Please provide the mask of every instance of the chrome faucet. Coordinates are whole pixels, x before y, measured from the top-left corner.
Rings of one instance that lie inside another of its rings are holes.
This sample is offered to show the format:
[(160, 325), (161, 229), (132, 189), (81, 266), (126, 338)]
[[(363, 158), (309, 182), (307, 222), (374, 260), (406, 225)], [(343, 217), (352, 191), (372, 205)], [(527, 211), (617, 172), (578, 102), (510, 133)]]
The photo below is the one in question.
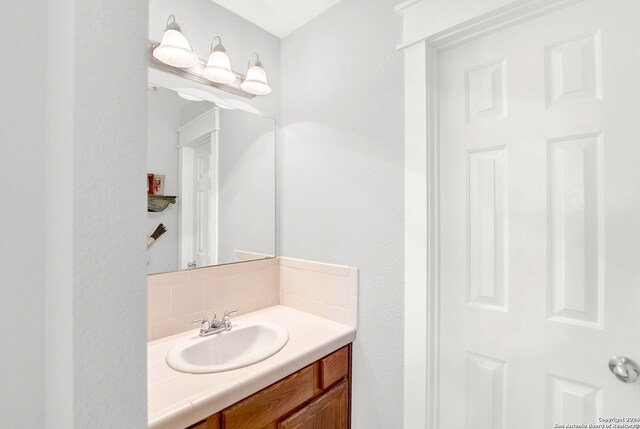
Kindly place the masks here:
[(229, 310), (224, 312), (222, 320), (217, 320), (217, 315), (215, 312), (211, 321), (208, 320), (206, 316), (201, 319), (194, 320), (192, 323), (195, 324), (200, 323), (200, 331), (199, 336), (204, 337), (223, 332), (232, 330), (231, 315), (237, 312), (239, 310)]

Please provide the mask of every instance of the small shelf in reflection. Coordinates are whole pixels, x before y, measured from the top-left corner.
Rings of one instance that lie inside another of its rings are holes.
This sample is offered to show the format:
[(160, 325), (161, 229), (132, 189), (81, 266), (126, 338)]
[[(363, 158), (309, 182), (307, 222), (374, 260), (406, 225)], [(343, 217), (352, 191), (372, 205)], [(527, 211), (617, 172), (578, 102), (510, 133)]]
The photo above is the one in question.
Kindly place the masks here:
[(148, 195), (148, 212), (161, 212), (165, 210), (170, 204), (175, 204), (177, 197), (175, 196), (151, 195)]

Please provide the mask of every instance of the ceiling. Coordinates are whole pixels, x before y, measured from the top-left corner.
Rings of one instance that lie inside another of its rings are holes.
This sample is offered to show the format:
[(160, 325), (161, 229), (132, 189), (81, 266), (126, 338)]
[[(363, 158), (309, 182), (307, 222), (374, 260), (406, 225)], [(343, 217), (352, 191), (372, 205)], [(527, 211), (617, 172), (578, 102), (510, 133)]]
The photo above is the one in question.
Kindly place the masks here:
[(284, 37), (302, 26), (331, 7), (341, 0), (212, 0), (216, 3), (280, 38)]

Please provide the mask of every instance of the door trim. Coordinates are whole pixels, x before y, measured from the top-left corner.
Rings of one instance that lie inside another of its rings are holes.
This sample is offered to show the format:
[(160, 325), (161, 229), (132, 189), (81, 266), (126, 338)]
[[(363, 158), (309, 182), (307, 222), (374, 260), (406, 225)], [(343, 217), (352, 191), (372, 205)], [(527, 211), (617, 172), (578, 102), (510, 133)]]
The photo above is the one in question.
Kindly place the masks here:
[[(439, 429), (440, 314), (442, 310), (440, 306), (440, 211), (438, 103), (438, 75), (439, 55), (443, 51), (581, 2), (586, 0), (516, 0), (509, 4), (481, 14), (449, 27), (405, 42), (396, 47), (404, 53), (405, 79), (405, 257), (404, 276), (405, 280), (404, 367), (404, 428)], [(407, 7), (400, 9), (403, 17), (410, 16), (419, 2), (408, 2)]]

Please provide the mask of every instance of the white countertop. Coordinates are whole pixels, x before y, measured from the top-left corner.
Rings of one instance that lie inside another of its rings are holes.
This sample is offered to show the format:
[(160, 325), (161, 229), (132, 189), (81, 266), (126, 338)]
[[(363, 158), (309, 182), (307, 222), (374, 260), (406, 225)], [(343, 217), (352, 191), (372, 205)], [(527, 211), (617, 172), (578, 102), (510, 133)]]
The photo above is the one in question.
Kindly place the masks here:
[(356, 332), (354, 328), (324, 319), (298, 310), (279, 305), (237, 317), (238, 320), (263, 320), (279, 324), (289, 331), (289, 340), (282, 350), (265, 360), (250, 366), (229, 371), (209, 374), (187, 374), (176, 371), (169, 367), (165, 361), (167, 351), (179, 340), (194, 333), (190, 331), (148, 343), (148, 398), (149, 428), (158, 429), (183, 429), (225, 408), (289, 375), (332, 352), (352, 342), (355, 338)]

